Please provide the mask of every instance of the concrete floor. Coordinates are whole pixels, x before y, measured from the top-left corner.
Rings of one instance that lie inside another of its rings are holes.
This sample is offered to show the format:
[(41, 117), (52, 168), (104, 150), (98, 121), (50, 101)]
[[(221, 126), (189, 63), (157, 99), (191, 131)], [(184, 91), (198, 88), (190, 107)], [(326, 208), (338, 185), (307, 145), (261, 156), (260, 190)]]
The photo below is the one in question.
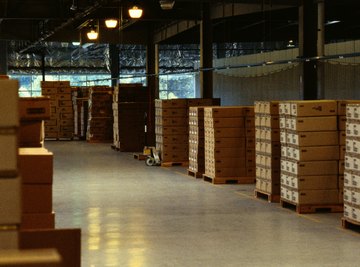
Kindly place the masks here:
[(82, 229), (82, 266), (91, 267), (124, 266), (128, 267), (199, 266), (359, 266), (360, 258), (359, 248), (360, 234), (341, 228), (341, 214), (324, 214), (298, 215), (293, 211), (281, 208), (278, 204), (271, 204), (253, 197), (254, 185), (214, 185), (186, 175), (186, 169), (182, 167), (163, 168), (145, 166), (144, 162), (135, 160), (131, 153), (123, 153), (112, 150), (109, 144), (92, 144), (75, 142), (47, 142), (46, 147), (55, 153), (54, 182), (54, 206), (57, 228), (69, 228), (78, 227)]

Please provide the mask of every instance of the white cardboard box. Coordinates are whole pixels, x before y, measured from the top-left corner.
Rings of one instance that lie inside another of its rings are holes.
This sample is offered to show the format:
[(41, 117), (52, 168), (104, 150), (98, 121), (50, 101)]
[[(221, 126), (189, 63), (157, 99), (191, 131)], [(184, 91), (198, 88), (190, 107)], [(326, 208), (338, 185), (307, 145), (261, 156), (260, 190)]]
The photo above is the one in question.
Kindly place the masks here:
[(16, 176), (17, 172), (17, 164), (18, 144), (17, 137), (16, 133), (11, 132), (9, 133), (4, 133), (4, 132), (0, 130), (0, 152), (1, 150), (0, 157), (0, 176), (7, 176), (11, 175), (12, 176)]

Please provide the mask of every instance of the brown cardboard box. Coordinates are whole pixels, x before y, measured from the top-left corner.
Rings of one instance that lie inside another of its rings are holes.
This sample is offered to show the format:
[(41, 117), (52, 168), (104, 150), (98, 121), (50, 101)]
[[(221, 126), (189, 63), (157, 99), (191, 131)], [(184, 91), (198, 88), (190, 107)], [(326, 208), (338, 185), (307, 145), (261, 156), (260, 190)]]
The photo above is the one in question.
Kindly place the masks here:
[(19, 102), (18, 91), (19, 85), (18, 80), (8, 79), (0, 79), (0, 99), (5, 99), (0, 106), (0, 127), (15, 127), (19, 126)]
[(298, 176), (288, 175), (287, 177), (288, 181), (285, 184), (294, 189), (301, 190), (317, 190), (338, 189), (338, 176), (336, 175), (330, 175), (324, 176), (320, 175), (316, 176)]
[[(247, 176), (247, 172), (246, 168), (242, 168), (236, 167), (238, 168), (221, 168), (215, 169), (215, 177), (245, 177)], [(207, 174), (206, 170), (205, 171)]]
[(356, 103), (360, 104), (360, 100), (340, 100), (336, 101), (338, 102), (338, 115), (343, 116), (347, 115), (346, 114), (346, 106), (349, 104), (358, 104)]
[(243, 167), (245, 168), (246, 164), (246, 159), (244, 158), (236, 157), (232, 157), (228, 158), (224, 157), (225, 158), (220, 158), (216, 159), (212, 158), (206, 158), (205, 160), (207, 163), (208, 164), (212, 166), (216, 169), (221, 168), (226, 168)]
[(263, 113), (265, 114), (278, 115), (279, 113), (279, 102), (277, 101), (264, 101), (263, 104)]
[(55, 212), (51, 212), (53, 213), (23, 213), (21, 217), (21, 223), (20, 228), (21, 230), (38, 229), (54, 229), (55, 227)]
[(302, 147), (315, 146), (327, 146), (338, 145), (338, 131), (330, 131), (326, 132), (293, 132), (289, 133), (289, 137), (288, 143)]
[(156, 99), (155, 102), (155, 107), (158, 108), (183, 108), (187, 106), (187, 99), (176, 99), (166, 100)]
[(341, 131), (337, 133), (339, 133), (339, 145), (345, 145), (346, 136), (346, 132), (345, 131)]
[(338, 160), (339, 158), (339, 146), (312, 146), (310, 147), (294, 147), (292, 150), (292, 154), (291, 158), (300, 161), (310, 161), (331, 160)]
[(18, 142), (17, 138), (16, 131), (15, 129), (0, 129), (0, 152), (1, 150), (0, 157), (0, 176), (16, 176), (18, 171), (17, 168), (17, 150)]
[(52, 248), (56, 248), (61, 256), (63, 261), (61, 267), (81, 267), (81, 229), (55, 229), (53, 230), (26, 230), (20, 231), (20, 235), (19, 242), (20, 249), (29, 249)]
[(246, 139), (241, 137), (239, 138), (220, 138), (214, 139), (210, 138), (206, 138), (205, 142), (209, 147), (220, 148), (230, 148), (235, 147), (239, 149), (243, 149), (246, 147), (245, 144)]
[(294, 116), (302, 117), (315, 116), (328, 116), (337, 115), (337, 102), (334, 100), (316, 100), (312, 101), (306, 100), (304, 101), (292, 101), (291, 106), (291, 115)]
[(291, 173), (301, 176), (324, 175), (337, 175), (338, 173), (338, 161), (311, 161), (307, 162), (291, 162), (291, 170), (290, 168)]
[[(13, 224), (19, 224), (21, 220), (21, 179), (18, 177), (14, 178), (8, 177), (10, 178), (4, 178), (0, 179), (0, 225)], [(0, 244), (1, 247), (1, 241)]]
[(18, 249), (19, 247), (19, 243), (18, 239), (19, 239), (18, 231), (14, 229), (15, 230), (1, 230), (0, 233), (0, 250), (7, 249)]
[(22, 184), (22, 213), (51, 213), (53, 209), (52, 208), (52, 185), (46, 184)]
[(50, 98), (48, 97), (23, 97), (19, 98), (19, 115), (21, 120), (46, 120), (50, 118)]
[(188, 116), (187, 111), (188, 110), (184, 107), (182, 108), (157, 108), (156, 111), (156, 116), (167, 117), (181, 117), (185, 118)]
[(335, 116), (327, 116), (319, 117), (321, 116), (317, 117), (295, 117), (291, 119), (291, 124), (290, 128), (293, 130), (298, 131), (336, 131), (337, 129), (337, 117)]
[(346, 120), (347, 122), (346, 116), (338, 116), (338, 130), (343, 131), (347, 130), (346, 129)]
[[(222, 158), (222, 157), (226, 158), (230, 157), (239, 158), (245, 158), (245, 151), (236, 147), (231, 147), (233, 148), (215, 148), (211, 149), (211, 148), (207, 151), (209, 151), (213, 154), (216, 159)], [(205, 147), (205, 150), (207, 150), (207, 147)], [(254, 159), (255, 157), (255, 151), (254, 153)]]
[(3, 267), (61, 267), (61, 257), (55, 249), (43, 249), (29, 250), (9, 249), (0, 250), (0, 266)]
[(53, 153), (44, 148), (19, 148), (19, 166), (22, 178), (22, 182), (25, 184), (52, 184), (53, 178)]
[(19, 143), (20, 147), (42, 147), (42, 142), (44, 139), (44, 122), (40, 120), (41, 121), (21, 121), (20, 125), (19, 134)]
[(156, 134), (160, 134), (165, 136), (168, 135), (187, 135), (188, 133), (188, 127), (186, 126), (169, 127), (167, 126), (158, 126), (154, 129), (156, 129)]
[(280, 126), (279, 117), (277, 116), (266, 116), (264, 121), (262, 126), (268, 127), (269, 128), (278, 129)]
[(215, 129), (211, 128), (205, 128), (205, 136), (209, 136), (216, 139), (218, 138), (227, 137), (245, 137), (245, 132), (243, 128), (219, 128)]
[(205, 107), (204, 110), (204, 116), (207, 117), (214, 118), (218, 118), (223, 117), (223, 118), (227, 117), (228, 118), (241, 117), (245, 116), (245, 107), (237, 106), (224, 106), (222, 107)]
[(192, 99), (187, 99), (187, 105), (188, 107), (197, 106), (216, 106), (220, 105), (221, 99), (219, 98), (190, 98)]
[(304, 190), (298, 191), (294, 190), (290, 190), (292, 194), (292, 199), (291, 201), (298, 204), (338, 204), (339, 202), (339, 193), (337, 189), (333, 190)]
[(183, 126), (188, 125), (188, 118), (186, 117), (156, 117), (155, 120), (156, 125), (169, 127), (178, 126)]
[(241, 128), (245, 128), (245, 122), (244, 117), (237, 117), (235, 118), (205, 118), (205, 119), (204, 123), (205, 127), (219, 128), (223, 127), (232, 128), (237, 127)]

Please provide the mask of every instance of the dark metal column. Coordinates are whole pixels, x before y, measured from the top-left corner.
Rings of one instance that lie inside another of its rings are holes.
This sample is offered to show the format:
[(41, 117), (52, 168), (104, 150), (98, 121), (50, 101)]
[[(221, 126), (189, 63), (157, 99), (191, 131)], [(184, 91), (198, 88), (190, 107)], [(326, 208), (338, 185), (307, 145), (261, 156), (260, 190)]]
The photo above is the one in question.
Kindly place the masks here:
[(204, 3), (203, 6), (202, 21), (200, 25), (200, 68), (205, 70), (200, 72), (200, 96), (203, 98), (213, 98), (213, 70), (207, 70), (213, 68), (213, 53), (212, 42), (213, 44), (212, 24), (210, 14), (210, 3)]
[(148, 143), (147, 145), (154, 146), (155, 144), (155, 101), (159, 96), (159, 90), (158, 92), (159, 84), (159, 80), (158, 76), (159, 72), (159, 66), (158, 57), (159, 59), (158, 45), (153, 43), (150, 39), (147, 45), (146, 71), (147, 75), (147, 84), (149, 95), (149, 105), (147, 125), (147, 131), (148, 135), (147, 139)]
[(8, 56), (7, 41), (0, 41), (0, 74), (2, 75), (6, 75), (8, 71)]
[[(311, 0), (302, 0), (302, 4), (299, 9), (299, 56), (305, 58), (314, 57), (318, 56), (318, 5), (317, 1)], [(300, 97), (305, 100), (318, 99), (320, 94), (318, 90), (318, 75), (317, 64), (316, 60), (306, 60), (302, 65), (302, 72), (300, 78)]]
[(46, 69), (45, 55), (45, 51), (43, 50), (41, 54), (41, 65), (42, 77), (42, 81), (45, 81)]
[(120, 65), (119, 54), (120, 53), (119, 48), (117, 44), (109, 44), (109, 49), (110, 63), (111, 81), (111, 86), (116, 86), (119, 82)]

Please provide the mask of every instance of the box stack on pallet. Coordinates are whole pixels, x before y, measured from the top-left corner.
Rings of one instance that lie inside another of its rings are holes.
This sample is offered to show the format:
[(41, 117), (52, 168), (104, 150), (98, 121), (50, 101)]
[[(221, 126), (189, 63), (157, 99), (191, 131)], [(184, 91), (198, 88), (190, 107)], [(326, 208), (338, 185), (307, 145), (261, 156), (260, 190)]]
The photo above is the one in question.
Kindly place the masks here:
[(360, 226), (360, 160), (360, 104), (347, 104), (346, 123), (346, 148), (345, 161), (344, 184), (344, 216), (342, 220), (344, 228), (350, 228), (353, 226)]
[(256, 182), (255, 197), (264, 197), (270, 202), (280, 202), (280, 156), (281, 154), (279, 120), (279, 102), (275, 101), (255, 101), (255, 118), (256, 140)]
[(74, 114), (74, 137), (76, 137), (81, 140), (85, 140), (86, 138), (87, 123), (88, 117), (88, 106), (89, 92), (89, 88), (87, 87), (72, 87), (72, 98)]
[(114, 118), (113, 131), (113, 148), (120, 151), (135, 152), (142, 151), (147, 142), (146, 138), (145, 127), (147, 116), (149, 110), (148, 93), (147, 87), (144, 87), (140, 84), (120, 84), (114, 88), (113, 101), (113, 114)]
[(45, 120), (45, 139), (52, 139), (59, 140), (63, 139), (70, 140), (73, 138), (74, 128), (74, 115), (73, 111), (71, 89), (69, 81), (42, 81), (41, 83), (42, 95), (50, 97), (51, 113), (50, 120)]
[(161, 100), (159, 99), (155, 100), (155, 123), (156, 145), (156, 149), (160, 151), (160, 155), (162, 162), (162, 166), (187, 165), (189, 160), (189, 120), (188, 116), (190, 107), (220, 105), (220, 99), (207, 99), (195, 98), (193, 99), (183, 99)]
[(204, 107), (190, 107), (189, 110), (189, 163), (188, 174), (197, 178), (202, 178), (202, 176), (205, 172), (205, 158), (204, 149), (205, 143), (204, 138), (205, 140), (204, 127)]
[(168, 164), (186, 164), (188, 161), (188, 128), (187, 105), (187, 99), (158, 100), (158, 98), (155, 102), (155, 122), (156, 144), (156, 149), (160, 151), (160, 157), (163, 163)]
[[(227, 106), (229, 107), (205, 107), (204, 111), (205, 141), (205, 173), (203, 176), (205, 181), (210, 181), (215, 184), (226, 183), (255, 183), (255, 146), (254, 141), (255, 137), (254, 116), (254, 112), (253, 107)], [(252, 123), (249, 123), (249, 128), (245, 127), (247, 119), (252, 119)]]
[(112, 88), (105, 86), (90, 86), (89, 105), (88, 121), (87, 136), (87, 142), (112, 142), (113, 136), (113, 122), (112, 99)]
[(0, 121), (0, 206), (0, 249), (18, 249), (18, 227), (21, 222), (21, 179), (19, 175), (18, 164), (18, 139), (19, 117), (19, 110), (18, 91), (19, 85), (17, 80), (12, 80), (3, 78), (5, 79), (0, 79), (0, 114), (1, 112)]
[(296, 208), (297, 213), (302, 213), (315, 212), (320, 209), (324, 209), (334, 212), (341, 212), (343, 208), (339, 186), (339, 148), (337, 120), (337, 102), (330, 100), (319, 100), (317, 101), (299, 101), (281, 102), (279, 106), (280, 120), (281, 138), (281, 203), (283, 207), (291, 206)]

